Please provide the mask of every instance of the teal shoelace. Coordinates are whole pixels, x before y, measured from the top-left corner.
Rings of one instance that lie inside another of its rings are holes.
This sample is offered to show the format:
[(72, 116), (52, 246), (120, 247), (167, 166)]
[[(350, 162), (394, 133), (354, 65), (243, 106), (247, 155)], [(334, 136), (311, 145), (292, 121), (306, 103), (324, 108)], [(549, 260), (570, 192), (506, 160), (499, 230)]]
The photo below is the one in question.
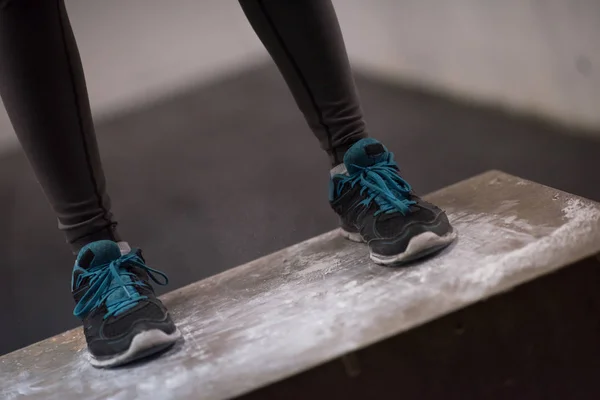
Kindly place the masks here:
[[(104, 319), (117, 315), (134, 306), (141, 300), (146, 299), (147, 296), (140, 295), (136, 288), (148, 287), (147, 283), (141, 280), (133, 273), (124, 269), (126, 265), (134, 265), (146, 271), (151, 279), (159, 285), (165, 285), (169, 282), (167, 275), (160, 271), (148, 267), (134, 251), (109, 263), (98, 266), (88, 270), (77, 267), (82, 272), (77, 278), (75, 288), (79, 286), (84, 279), (90, 278), (89, 289), (76, 305), (73, 314), (77, 317), (82, 318), (95, 308), (105, 303), (108, 312), (104, 315)], [(163, 281), (159, 280), (156, 275), (162, 277)]]
[(361, 195), (367, 192), (368, 196), (360, 203), (368, 208), (374, 200), (379, 208), (374, 214), (401, 212), (405, 216), (410, 210), (410, 206), (417, 203), (409, 199), (409, 195), (411, 191), (411, 187), (398, 173), (397, 166), (391, 158), (386, 161), (381, 162), (372, 166), (364, 167), (356, 165), (351, 165), (356, 172), (343, 178), (337, 189), (338, 197), (344, 185), (349, 184), (353, 187), (358, 184), (361, 186)]

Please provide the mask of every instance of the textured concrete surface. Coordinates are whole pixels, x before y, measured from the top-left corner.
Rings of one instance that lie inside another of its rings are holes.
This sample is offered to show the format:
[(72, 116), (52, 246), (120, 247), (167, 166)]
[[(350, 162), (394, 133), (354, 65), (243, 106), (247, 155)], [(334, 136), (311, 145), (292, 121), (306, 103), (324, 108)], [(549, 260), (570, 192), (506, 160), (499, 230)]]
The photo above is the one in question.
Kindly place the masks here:
[[(158, 288), (161, 294), (215, 274), (335, 228), (338, 222), (327, 202), (328, 163), (274, 67), (268, 65), (207, 85), (198, 86), (140, 109), (98, 121), (99, 140), (114, 208), (124, 236), (134, 245), (142, 248), (152, 265), (168, 273), (171, 285)], [(552, 125), (480, 107), (474, 107), (357, 75), (357, 81), (371, 134), (384, 142), (395, 154), (405, 177), (421, 195), (485, 171), (495, 168), (585, 197), (600, 201), (597, 173), (600, 168), (600, 141), (583, 140)], [(0, 281), (0, 304), (4, 304), (3, 317), (16, 323), (11, 330), (0, 330), (0, 355), (77, 326), (69, 285), (73, 258), (57, 228), (56, 221), (21, 151), (0, 155), (0, 249), (3, 277)]]
[(344, 399), (353, 400), (376, 399), (396, 399), (400, 386), (402, 399), (437, 400), (441, 399), (532, 400), (561, 400), (565, 399), (594, 400), (600, 398), (600, 389), (597, 384), (597, 372), (600, 368), (600, 343), (597, 336), (600, 331), (600, 294), (597, 289), (600, 278), (600, 264), (597, 257), (591, 257), (485, 300), (456, 311), (388, 339), (347, 354), (299, 374), (241, 396), (240, 400), (267, 400)]
[(183, 334), (183, 340), (161, 358), (116, 371), (99, 371), (88, 365), (82, 335), (76, 329), (0, 358), (1, 393), (3, 398), (77, 399), (84, 395), (88, 398), (189, 398), (222, 399), (241, 394), (309, 369), (332, 359), (390, 337), (586, 258), (600, 252), (600, 204), (499, 172), (492, 171), (434, 193), (427, 198), (445, 208), (460, 237), (456, 244), (439, 255), (406, 268), (383, 268), (368, 262), (366, 246), (346, 241), (333, 231), (168, 294), (164, 298)]

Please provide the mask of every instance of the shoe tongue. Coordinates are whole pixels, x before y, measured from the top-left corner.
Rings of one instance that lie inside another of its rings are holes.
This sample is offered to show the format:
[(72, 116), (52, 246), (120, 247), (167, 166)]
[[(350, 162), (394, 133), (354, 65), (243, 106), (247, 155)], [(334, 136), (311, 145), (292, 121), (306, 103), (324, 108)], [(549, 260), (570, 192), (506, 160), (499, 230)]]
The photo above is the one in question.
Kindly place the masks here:
[(78, 265), (84, 269), (88, 269), (109, 263), (121, 257), (121, 250), (118, 244), (115, 242), (107, 240), (102, 240), (100, 241), (92, 242), (81, 249), (78, 256), (77, 261)]
[(375, 139), (369, 138), (365, 138), (357, 142), (351, 147), (347, 151), (344, 157), (344, 162), (349, 174), (352, 174), (359, 171), (355, 166), (362, 167), (368, 167), (387, 160), (389, 157), (389, 153), (385, 146)]

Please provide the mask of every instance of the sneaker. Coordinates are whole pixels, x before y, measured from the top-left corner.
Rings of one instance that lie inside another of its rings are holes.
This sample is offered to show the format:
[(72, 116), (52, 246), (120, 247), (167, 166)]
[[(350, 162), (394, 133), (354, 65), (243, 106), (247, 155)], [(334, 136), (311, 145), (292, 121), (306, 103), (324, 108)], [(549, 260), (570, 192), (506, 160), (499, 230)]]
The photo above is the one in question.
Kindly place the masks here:
[(76, 304), (74, 315), (82, 320), (91, 364), (97, 367), (112, 367), (124, 364), (164, 350), (173, 345), (180, 335), (163, 304), (157, 299), (149, 280), (165, 286), (169, 281), (165, 274), (147, 266), (139, 250), (132, 251), (127, 244), (104, 240), (91, 243), (80, 250), (72, 274), (72, 291)]
[(410, 186), (399, 174), (399, 169), (394, 160), (394, 156), (379, 142), (370, 137), (356, 142), (345, 154), (344, 163), (332, 169), (330, 184), (330, 203), (335, 212), (341, 217), (341, 233), (350, 240), (368, 243), (372, 260), (378, 264), (385, 265), (409, 262), (439, 251), (453, 242), (457, 236), (443, 211), (434, 205), (423, 200), (414, 194)]

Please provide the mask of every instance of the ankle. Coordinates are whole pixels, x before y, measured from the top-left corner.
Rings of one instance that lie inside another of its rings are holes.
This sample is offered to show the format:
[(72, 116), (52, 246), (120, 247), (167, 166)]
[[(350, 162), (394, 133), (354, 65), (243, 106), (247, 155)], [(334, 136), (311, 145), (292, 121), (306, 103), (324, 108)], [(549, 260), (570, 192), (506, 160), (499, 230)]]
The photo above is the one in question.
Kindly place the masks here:
[(344, 157), (347, 151), (356, 143), (364, 137), (356, 137), (358, 138), (353, 138), (343, 143), (328, 151), (329, 156), (332, 168), (336, 167), (344, 162)]
[(78, 254), (81, 249), (87, 245), (94, 242), (102, 240), (107, 240), (115, 242), (121, 247), (120, 243), (124, 243), (116, 230), (116, 227), (111, 225), (100, 230), (93, 232), (82, 237), (77, 238), (73, 239), (67, 239), (70, 245), (74, 254)]

